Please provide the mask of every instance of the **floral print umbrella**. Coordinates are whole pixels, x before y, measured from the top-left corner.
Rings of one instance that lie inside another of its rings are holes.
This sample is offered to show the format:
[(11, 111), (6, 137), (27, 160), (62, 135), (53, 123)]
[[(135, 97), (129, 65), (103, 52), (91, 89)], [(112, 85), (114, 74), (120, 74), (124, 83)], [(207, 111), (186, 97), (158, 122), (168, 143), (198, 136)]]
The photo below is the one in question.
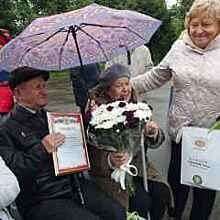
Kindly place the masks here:
[(0, 66), (6, 70), (11, 71), (20, 66), (29, 66), (35, 68), (47, 70), (59, 70), (68, 69), (77, 66), (107, 61), (120, 54), (133, 49), (148, 42), (161, 23), (158, 19), (133, 11), (125, 10), (118, 10), (106, 7), (96, 4), (92, 4), (80, 9), (64, 13), (46, 17), (37, 18), (19, 35), (2, 49), (0, 53)]

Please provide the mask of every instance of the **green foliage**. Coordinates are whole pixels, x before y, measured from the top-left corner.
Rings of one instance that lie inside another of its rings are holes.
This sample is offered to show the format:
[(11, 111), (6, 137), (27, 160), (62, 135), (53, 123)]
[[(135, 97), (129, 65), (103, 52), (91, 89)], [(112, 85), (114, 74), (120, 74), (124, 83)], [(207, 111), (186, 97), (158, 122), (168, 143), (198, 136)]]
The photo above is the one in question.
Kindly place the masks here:
[(187, 12), (191, 6), (193, 2), (193, 0), (179, 0), (178, 3), (179, 4), (174, 5), (170, 10), (170, 14), (172, 18), (172, 24), (175, 30), (177, 36), (181, 33), (184, 28), (184, 24), (185, 16)]
[(176, 37), (175, 33), (171, 24), (171, 20), (169, 12), (166, 7), (165, 2), (164, 0), (150, 0), (146, 1), (138, 0), (128, 0), (126, 6), (127, 8), (152, 16), (161, 20), (162, 24), (158, 31), (156, 32), (148, 45), (151, 51), (153, 59), (155, 64), (159, 62), (165, 55), (169, 49), (171, 45), (176, 38)]
[(46, 16), (64, 12), (76, 9), (84, 6), (88, 4), (92, 3), (92, 0), (52, 0), (54, 1), (48, 0), (10, 0), (4, 1), (6, 0), (0, 0), (0, 6), (1, 10), (0, 15), (1, 20), (0, 21), (0, 27), (3, 27), (9, 29), (11, 33), (18, 34), (33, 20), (38, 17)]
[(214, 123), (214, 125), (210, 128), (209, 132), (210, 132), (215, 129), (220, 129), (220, 120), (218, 120), (218, 121)]
[(56, 78), (67, 77), (69, 75), (69, 71), (67, 70), (63, 70), (65, 71), (51, 71), (50, 74), (50, 78)]
[(6, 1), (4, 0), (0, 0), (0, 26), (1, 28), (5, 28), (11, 30), (12, 33), (14, 32), (12, 30), (15, 30), (16, 29), (16, 25), (14, 21), (14, 14), (12, 10), (11, 10), (13, 6), (11, 1), (10, 0)]

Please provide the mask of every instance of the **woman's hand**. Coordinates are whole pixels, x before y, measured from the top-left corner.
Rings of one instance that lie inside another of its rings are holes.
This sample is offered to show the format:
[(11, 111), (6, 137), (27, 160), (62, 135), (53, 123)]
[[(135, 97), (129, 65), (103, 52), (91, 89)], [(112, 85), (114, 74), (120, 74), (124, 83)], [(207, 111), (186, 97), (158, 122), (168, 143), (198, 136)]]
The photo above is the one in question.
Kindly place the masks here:
[(156, 139), (158, 135), (159, 131), (159, 127), (156, 122), (152, 121), (150, 121), (146, 123), (144, 131), (145, 136), (150, 137)]
[(120, 166), (127, 163), (129, 159), (129, 153), (125, 153), (113, 152), (114, 153), (109, 153), (109, 159), (113, 167), (118, 168), (120, 168)]
[(95, 101), (96, 100), (90, 99), (89, 99), (85, 108), (85, 112), (90, 111), (90, 112), (95, 111), (98, 107), (98, 106)]

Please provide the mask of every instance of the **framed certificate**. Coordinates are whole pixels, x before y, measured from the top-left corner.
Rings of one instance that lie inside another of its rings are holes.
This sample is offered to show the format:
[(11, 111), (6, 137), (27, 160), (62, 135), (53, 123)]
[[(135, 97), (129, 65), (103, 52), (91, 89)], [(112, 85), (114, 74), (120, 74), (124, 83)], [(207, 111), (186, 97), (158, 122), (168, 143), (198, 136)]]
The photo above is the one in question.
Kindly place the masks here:
[(78, 172), (89, 169), (90, 167), (87, 148), (86, 143), (84, 130), (83, 125), (82, 117), (80, 113), (68, 113), (48, 112), (48, 120), (49, 132), (52, 133), (60, 132), (65, 136), (65, 140), (63, 144), (57, 148), (57, 151), (52, 154), (53, 158), (55, 173), (56, 176), (60, 175), (64, 175), (70, 173)]

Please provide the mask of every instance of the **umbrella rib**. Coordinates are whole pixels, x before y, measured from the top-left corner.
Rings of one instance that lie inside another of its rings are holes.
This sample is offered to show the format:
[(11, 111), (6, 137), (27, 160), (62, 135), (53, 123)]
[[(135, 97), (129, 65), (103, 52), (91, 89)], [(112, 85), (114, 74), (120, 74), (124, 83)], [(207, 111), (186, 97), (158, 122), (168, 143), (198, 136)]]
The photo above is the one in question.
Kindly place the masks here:
[(30, 35), (18, 36), (18, 38), (23, 39), (37, 36), (44, 34), (46, 33), (44, 32), (40, 33), (37, 33)]
[(146, 39), (144, 38), (139, 34), (128, 27), (124, 26), (119, 26), (107, 25), (95, 24), (85, 23), (80, 24), (82, 25), (89, 26), (93, 26), (105, 28), (119, 28), (126, 29), (134, 34), (140, 38), (146, 41)]
[(61, 60), (64, 48), (68, 40), (70, 32), (70, 28), (67, 33), (67, 35), (65, 39), (65, 41), (64, 41), (59, 53), (59, 69), (61, 69)]
[(91, 35), (80, 27), (78, 25), (78, 29), (80, 30), (88, 36), (98, 44), (100, 48), (106, 59), (107, 60), (108, 60), (108, 56), (106, 55), (105, 51), (100, 42), (101, 41), (99, 41), (96, 39)]
[(23, 59), (27, 54), (28, 53), (33, 49), (37, 47), (50, 39), (60, 32), (66, 29), (62, 28), (60, 29), (53, 34), (48, 37), (42, 41), (31, 48), (26, 49), (24, 53), (21, 57), (19, 61), (19, 65), (21, 63)]

